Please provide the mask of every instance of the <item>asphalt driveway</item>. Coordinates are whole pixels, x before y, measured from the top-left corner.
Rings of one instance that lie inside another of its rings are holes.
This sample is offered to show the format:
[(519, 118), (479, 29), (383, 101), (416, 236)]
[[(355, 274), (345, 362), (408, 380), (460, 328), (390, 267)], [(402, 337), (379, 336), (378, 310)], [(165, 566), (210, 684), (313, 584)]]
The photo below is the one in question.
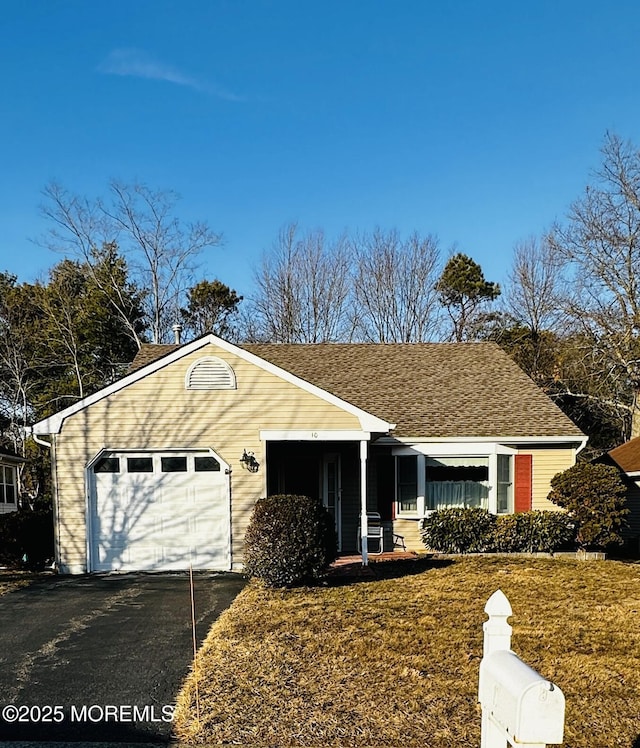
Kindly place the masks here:
[[(162, 742), (170, 739), (172, 709), (178, 689), (191, 664), (193, 649), (189, 581), (187, 573), (141, 574), (48, 578), (0, 597), (0, 740)], [(203, 640), (216, 617), (228, 607), (245, 583), (244, 577), (234, 574), (203, 573), (194, 575), (198, 645)]]

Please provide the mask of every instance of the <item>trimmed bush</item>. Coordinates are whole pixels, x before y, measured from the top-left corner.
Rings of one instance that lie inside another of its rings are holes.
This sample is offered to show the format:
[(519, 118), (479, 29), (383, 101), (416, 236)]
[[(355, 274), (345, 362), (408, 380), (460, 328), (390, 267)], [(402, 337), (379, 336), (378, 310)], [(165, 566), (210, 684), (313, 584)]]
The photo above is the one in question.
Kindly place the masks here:
[(575, 522), (569, 515), (563, 512), (551, 511), (531, 511), (509, 515), (498, 516), (494, 530), (492, 541), (492, 549), (499, 552), (542, 552), (551, 553), (571, 546), (575, 536)]
[(491, 550), (491, 540), (496, 521), (496, 517), (483, 509), (477, 508), (452, 508), (435, 511), (422, 522), (421, 537), (426, 547), (431, 550), (446, 553), (470, 553)]
[(476, 508), (456, 508), (437, 511), (424, 520), (421, 534), (425, 546), (432, 550), (447, 553), (501, 552), (509, 553), (522, 552), (554, 552), (571, 545), (575, 536), (575, 522), (567, 513), (554, 511), (533, 511), (496, 517), (485, 510)]
[(337, 556), (337, 543), (333, 518), (320, 502), (306, 496), (294, 495), (276, 495), (258, 500), (254, 508), (245, 537), (245, 570), (249, 575), (262, 579), (269, 587), (284, 587), (315, 580), (321, 577)]
[(44, 568), (45, 564), (52, 560), (54, 555), (54, 545), (53, 514), (51, 508), (42, 508), (33, 510), (23, 509), (8, 514), (0, 515), (0, 564), (12, 567), (25, 567), (36, 570)]
[(626, 524), (626, 516), (629, 512), (626, 503), (626, 489), (616, 468), (612, 466), (582, 462), (578, 463), (561, 473), (556, 474), (551, 482), (552, 490), (548, 497), (550, 501), (567, 510), (577, 525), (577, 542), (582, 549), (602, 549), (611, 544), (622, 544), (623, 540), (621, 530)]

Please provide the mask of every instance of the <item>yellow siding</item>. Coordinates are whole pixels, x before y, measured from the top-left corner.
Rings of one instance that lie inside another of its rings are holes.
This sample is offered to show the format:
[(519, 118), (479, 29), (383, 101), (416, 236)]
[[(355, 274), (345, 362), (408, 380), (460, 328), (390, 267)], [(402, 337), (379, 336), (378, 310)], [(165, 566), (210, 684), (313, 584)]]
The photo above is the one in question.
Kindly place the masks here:
[(520, 454), (533, 454), (532, 467), (533, 471), (532, 484), (532, 510), (560, 510), (558, 506), (548, 501), (547, 497), (551, 489), (550, 484), (551, 479), (558, 473), (563, 471), (575, 464), (575, 450), (570, 448), (548, 448), (536, 450), (520, 450)]
[(407, 550), (416, 551), (424, 551), (425, 547), (419, 533), (420, 521), (416, 519), (396, 518), (393, 522), (393, 533), (402, 537), (404, 541)]
[[(64, 568), (80, 571), (85, 566), (86, 548), (85, 466), (102, 448), (125, 449), (211, 448), (231, 465), (232, 519), (232, 550), (234, 564), (240, 560), (242, 539), (255, 501), (264, 494), (265, 468), (265, 446), (259, 439), (260, 430), (282, 430), (361, 429), (357, 417), (242, 359), (211, 344), (155, 372), (68, 418), (56, 440), (57, 484), (61, 562)], [(215, 355), (228, 362), (236, 373), (237, 390), (185, 391), (184, 381), (187, 370), (194, 361), (206, 355)], [(245, 449), (254, 453), (261, 466), (257, 473), (250, 473), (242, 468), (239, 459)]]

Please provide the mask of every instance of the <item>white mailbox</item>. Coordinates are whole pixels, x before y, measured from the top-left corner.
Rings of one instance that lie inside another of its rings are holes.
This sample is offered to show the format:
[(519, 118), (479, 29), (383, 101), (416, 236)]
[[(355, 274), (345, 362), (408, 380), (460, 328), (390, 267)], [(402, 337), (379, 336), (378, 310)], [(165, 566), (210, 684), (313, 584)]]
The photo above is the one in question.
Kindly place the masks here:
[(479, 687), (479, 699), (484, 713), (504, 731), (513, 745), (526, 744), (562, 743), (564, 726), (565, 698), (560, 688), (544, 678), (525, 663), (512, 650), (497, 650), (485, 656), (480, 664)]

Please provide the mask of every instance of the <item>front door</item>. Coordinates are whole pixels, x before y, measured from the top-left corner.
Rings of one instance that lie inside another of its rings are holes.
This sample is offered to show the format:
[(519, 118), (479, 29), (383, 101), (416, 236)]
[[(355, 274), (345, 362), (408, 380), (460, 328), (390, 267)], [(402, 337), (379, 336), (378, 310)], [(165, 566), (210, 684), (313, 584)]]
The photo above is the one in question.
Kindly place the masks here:
[(330, 513), (334, 520), (338, 543), (338, 550), (341, 551), (341, 482), (340, 455), (337, 453), (326, 453), (323, 457), (322, 482), (322, 491), (323, 503)]

